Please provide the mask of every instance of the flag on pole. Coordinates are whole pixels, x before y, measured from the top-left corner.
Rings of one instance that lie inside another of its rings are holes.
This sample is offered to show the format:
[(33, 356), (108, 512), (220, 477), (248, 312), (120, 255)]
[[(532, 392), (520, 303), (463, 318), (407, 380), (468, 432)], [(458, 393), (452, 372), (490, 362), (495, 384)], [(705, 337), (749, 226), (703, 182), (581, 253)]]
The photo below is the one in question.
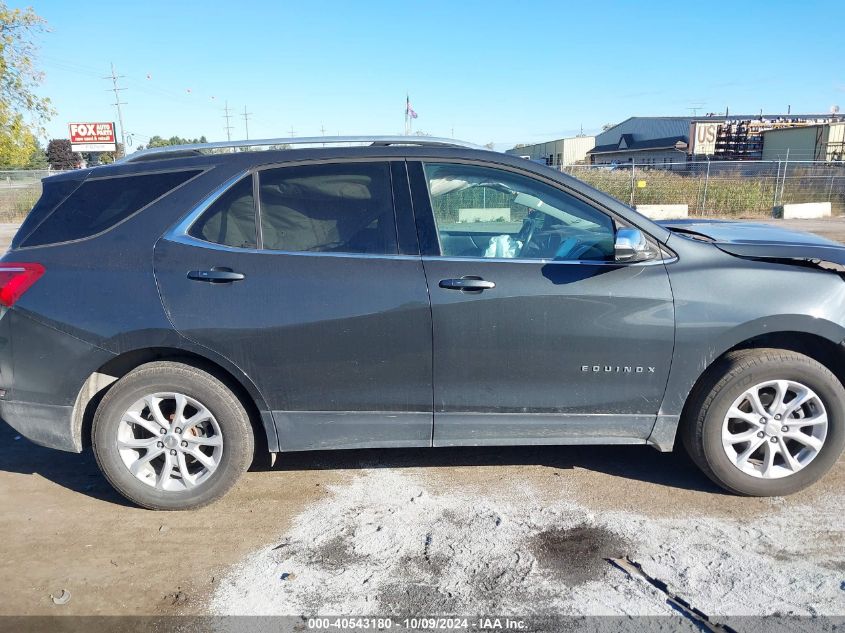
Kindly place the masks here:
[(413, 119), (419, 118), (417, 114), (412, 107), (409, 100), (409, 96), (406, 94), (406, 117)]

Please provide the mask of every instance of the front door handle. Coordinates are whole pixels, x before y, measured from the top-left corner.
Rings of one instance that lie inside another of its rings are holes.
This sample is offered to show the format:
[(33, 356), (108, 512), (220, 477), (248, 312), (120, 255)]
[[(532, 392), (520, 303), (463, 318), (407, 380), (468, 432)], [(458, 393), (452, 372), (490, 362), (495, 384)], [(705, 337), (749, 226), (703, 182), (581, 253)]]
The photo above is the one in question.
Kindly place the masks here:
[(439, 282), (439, 287), (446, 289), (468, 291), (481, 291), (494, 288), (496, 283), (477, 277), (461, 277), (463, 278), (444, 279)]
[(228, 283), (245, 279), (245, 275), (241, 273), (235, 272), (228, 268), (216, 267), (209, 270), (196, 270), (188, 272), (187, 277), (192, 280), (216, 283)]

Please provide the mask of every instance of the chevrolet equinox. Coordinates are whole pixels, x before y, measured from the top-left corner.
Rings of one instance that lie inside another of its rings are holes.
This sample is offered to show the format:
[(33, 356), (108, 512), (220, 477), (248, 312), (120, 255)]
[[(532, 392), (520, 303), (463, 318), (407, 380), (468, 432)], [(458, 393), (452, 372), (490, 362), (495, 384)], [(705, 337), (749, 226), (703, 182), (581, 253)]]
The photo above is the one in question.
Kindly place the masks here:
[(823, 239), (764, 225), (696, 220), (658, 224), (572, 177), (521, 158), (440, 139), (350, 137), (294, 146), (262, 141), (159, 148), (136, 153), (115, 164), (52, 175), (0, 263), (0, 416), (23, 435), (44, 446), (80, 453), (89, 443), (107, 480), (128, 499), (150, 509), (194, 509), (221, 497), (260, 453), (346, 448), (596, 444), (645, 444), (666, 452), (681, 443), (708, 477), (733, 494), (789, 495), (816, 481), (836, 462), (845, 441), (845, 247)]

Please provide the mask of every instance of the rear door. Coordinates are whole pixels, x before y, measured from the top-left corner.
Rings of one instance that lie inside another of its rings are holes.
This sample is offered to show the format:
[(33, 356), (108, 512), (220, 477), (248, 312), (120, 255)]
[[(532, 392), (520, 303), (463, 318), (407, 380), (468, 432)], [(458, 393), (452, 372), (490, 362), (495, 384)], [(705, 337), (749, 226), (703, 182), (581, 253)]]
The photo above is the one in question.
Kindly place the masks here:
[(432, 428), (431, 343), (430, 306), (418, 246), (398, 241), (395, 217), (412, 218), (406, 179), (395, 194), (390, 171), (404, 176), (404, 162), (392, 165), (388, 162), (339, 162), (270, 167), (249, 173), (210, 198), (155, 246), (155, 269), (165, 306), (176, 329), (188, 338), (228, 358), (252, 378), (273, 411), (282, 450), (378, 446), (430, 446)]
[(430, 163), (410, 162), (409, 169), (425, 269), (431, 291), (434, 339), (434, 445), (464, 445), (542, 443), (641, 443), (650, 435), (666, 386), (674, 342), (674, 309), (667, 271), (655, 243), (653, 260), (629, 265), (614, 262), (614, 241), (619, 222), (612, 215), (573, 193), (512, 168), (480, 163), (434, 161)]

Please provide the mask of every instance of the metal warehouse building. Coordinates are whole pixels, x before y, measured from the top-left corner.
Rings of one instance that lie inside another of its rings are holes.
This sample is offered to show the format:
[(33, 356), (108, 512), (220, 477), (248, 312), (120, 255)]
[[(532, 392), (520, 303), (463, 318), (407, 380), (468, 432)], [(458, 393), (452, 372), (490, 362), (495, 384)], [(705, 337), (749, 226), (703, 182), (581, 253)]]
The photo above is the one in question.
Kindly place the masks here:
[(688, 117), (632, 117), (596, 136), (596, 145), (589, 153), (592, 162), (596, 164), (618, 164), (634, 162), (643, 165), (682, 165), (686, 163), (688, 140), (691, 123), (696, 119)]
[(762, 156), (763, 160), (782, 160), (788, 158), (795, 160), (834, 161), (845, 161), (845, 121), (841, 122), (820, 124), (782, 129), (774, 129), (762, 132), (763, 142)]
[(843, 119), (834, 115), (743, 115), (692, 117), (632, 117), (598, 135), (594, 147), (587, 153), (594, 164), (625, 164), (633, 162), (639, 165), (682, 169), (688, 160), (703, 160), (709, 157), (718, 160), (759, 160), (763, 157), (763, 134), (770, 134), (769, 130), (781, 131), (814, 127), (830, 123), (838, 125)]
[(505, 153), (526, 157), (532, 160), (544, 162), (548, 165), (557, 166), (564, 166), (587, 161), (587, 154), (595, 146), (596, 136), (577, 136), (576, 137), (564, 138), (538, 144), (518, 145)]

